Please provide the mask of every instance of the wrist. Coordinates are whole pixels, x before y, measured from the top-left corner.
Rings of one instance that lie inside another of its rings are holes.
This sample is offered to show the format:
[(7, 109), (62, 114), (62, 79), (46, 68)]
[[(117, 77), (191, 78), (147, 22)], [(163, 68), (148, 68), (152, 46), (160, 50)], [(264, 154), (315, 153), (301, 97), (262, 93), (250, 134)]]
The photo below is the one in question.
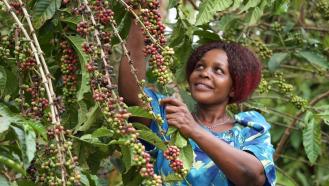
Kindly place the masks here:
[(194, 128), (193, 126), (191, 129), (191, 132), (189, 134), (189, 138), (193, 139), (195, 141), (194, 139), (198, 139), (198, 138), (202, 137), (202, 133), (204, 132), (204, 127), (203, 129), (200, 125), (196, 124)]

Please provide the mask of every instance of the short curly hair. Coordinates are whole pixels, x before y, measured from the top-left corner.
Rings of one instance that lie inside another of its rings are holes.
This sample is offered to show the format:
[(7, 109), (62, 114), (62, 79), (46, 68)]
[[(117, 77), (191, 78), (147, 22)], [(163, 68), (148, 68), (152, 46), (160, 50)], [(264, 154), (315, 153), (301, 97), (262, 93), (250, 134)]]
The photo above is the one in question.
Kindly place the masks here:
[(236, 43), (214, 42), (210, 42), (200, 46), (193, 51), (189, 58), (187, 62), (186, 69), (186, 78), (188, 82), (190, 76), (194, 69), (196, 64), (203, 56), (207, 52), (213, 49), (222, 49), (226, 54), (228, 58), (229, 67), (229, 71), (233, 82), (233, 87), (235, 95), (229, 99), (229, 103), (240, 103), (246, 100), (253, 92), (257, 87), (260, 81), (261, 77), (261, 62), (252, 51), (245, 47), (241, 45)]

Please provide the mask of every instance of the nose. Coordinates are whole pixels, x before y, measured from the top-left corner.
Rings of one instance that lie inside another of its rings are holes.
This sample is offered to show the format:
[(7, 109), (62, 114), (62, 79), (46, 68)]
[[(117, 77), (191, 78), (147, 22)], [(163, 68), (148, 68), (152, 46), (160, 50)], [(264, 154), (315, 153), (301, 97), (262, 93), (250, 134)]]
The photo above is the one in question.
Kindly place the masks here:
[(209, 78), (210, 77), (210, 73), (209, 70), (211, 69), (207, 68), (205, 68), (200, 72), (199, 76), (200, 74), (200, 77), (205, 78)]

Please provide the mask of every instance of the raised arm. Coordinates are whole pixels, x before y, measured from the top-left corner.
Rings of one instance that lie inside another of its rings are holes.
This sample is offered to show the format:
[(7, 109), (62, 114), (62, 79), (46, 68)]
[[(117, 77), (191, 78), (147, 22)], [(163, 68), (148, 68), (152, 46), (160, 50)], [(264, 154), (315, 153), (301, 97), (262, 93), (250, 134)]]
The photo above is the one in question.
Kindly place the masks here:
[[(119, 73), (118, 86), (119, 94), (123, 97), (126, 104), (130, 106), (142, 105), (142, 104), (138, 97), (140, 90), (135, 79), (130, 71), (130, 67), (126, 56), (123, 56), (119, 68)], [(139, 26), (134, 20), (132, 22), (127, 42), (127, 48), (129, 52), (134, 66), (137, 71), (136, 73), (139, 80), (145, 79), (146, 67), (146, 63), (144, 60), (144, 56), (143, 52), (144, 42), (143, 34)]]

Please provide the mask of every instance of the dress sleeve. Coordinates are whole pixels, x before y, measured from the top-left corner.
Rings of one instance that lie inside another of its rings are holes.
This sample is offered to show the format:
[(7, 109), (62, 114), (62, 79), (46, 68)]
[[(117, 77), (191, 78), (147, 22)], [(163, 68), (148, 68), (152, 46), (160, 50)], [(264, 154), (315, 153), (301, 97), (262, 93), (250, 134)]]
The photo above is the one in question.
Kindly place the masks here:
[(243, 134), (244, 142), (242, 146), (242, 150), (247, 151), (253, 154), (261, 163), (263, 165), (266, 178), (265, 186), (274, 186), (276, 181), (275, 168), (273, 157), (274, 149), (271, 143), (271, 137), (269, 132), (270, 126), (266, 121), (262, 115), (257, 112), (254, 111), (246, 113), (248, 117), (243, 117), (243, 116), (239, 118), (241, 123), (246, 126), (245, 130)]

